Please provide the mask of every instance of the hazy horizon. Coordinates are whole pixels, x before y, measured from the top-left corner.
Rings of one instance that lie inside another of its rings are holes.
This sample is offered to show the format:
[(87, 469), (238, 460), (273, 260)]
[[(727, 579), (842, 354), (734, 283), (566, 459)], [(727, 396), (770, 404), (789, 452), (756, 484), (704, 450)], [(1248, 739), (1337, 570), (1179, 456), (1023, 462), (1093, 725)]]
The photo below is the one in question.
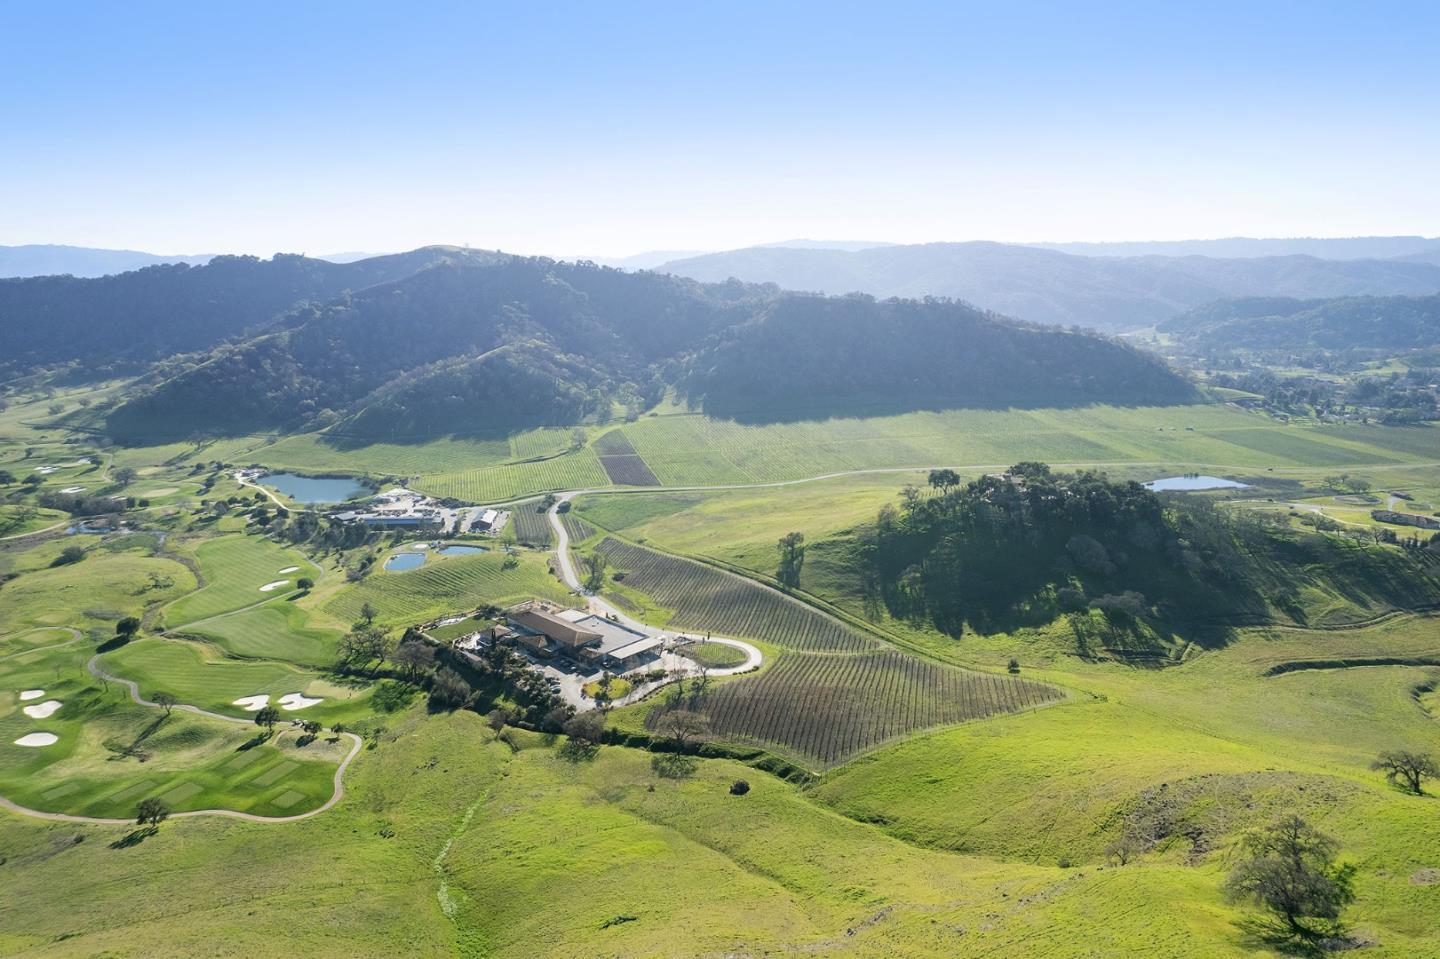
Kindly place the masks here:
[(712, 12), (636, 4), (610, 10), (565, 3), (538, 10), (479, 10), (453, 3), (399, 13), (382, 6), (252, 6), (243, 13), (174, 4), (9, 11), (0, 75), (12, 95), (0, 109), (8, 144), (0, 160), (0, 244), (50, 243), (164, 253), (395, 250), (440, 243), (559, 256), (622, 257), (652, 250), (728, 250), (794, 237), (860, 237), (895, 243), (980, 240), (1029, 243), (1440, 233), (1440, 195), (1428, 188), (1440, 134), (1431, 117), (1440, 79), (1431, 50), (1440, 10), (1417, 2), (1372, 10), (1223, 4), (1192, 10), (1116, 4), (1098, 10), (1038, 2), (1012, 8), (908, 5), (881, 19), (862, 6), (750, 4)]

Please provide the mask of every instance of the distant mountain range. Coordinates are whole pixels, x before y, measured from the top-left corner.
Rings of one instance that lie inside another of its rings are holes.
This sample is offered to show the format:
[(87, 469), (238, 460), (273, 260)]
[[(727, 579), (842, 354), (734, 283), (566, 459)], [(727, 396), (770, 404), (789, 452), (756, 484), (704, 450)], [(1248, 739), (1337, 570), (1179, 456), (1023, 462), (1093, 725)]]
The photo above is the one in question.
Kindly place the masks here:
[(130, 250), (112, 250), (59, 245), (0, 246), (0, 278), (57, 275), (70, 275), (78, 277), (96, 277), (137, 270), (149, 266), (178, 263), (200, 265), (209, 261), (214, 254), (168, 256)]
[(1057, 406), (1094, 403), (1161, 404), (1194, 400), (1194, 386), (1155, 357), (1102, 337), (1031, 327), (960, 304), (822, 297), (739, 283), (707, 285), (674, 276), (447, 248), (425, 249), (343, 265), (299, 257), (218, 257), (205, 267), (163, 266), (101, 279), (50, 277), (0, 281), (0, 351), (15, 368), (26, 362), (70, 363), (93, 376), (118, 357), (159, 362), (117, 409), (74, 411), (126, 441), (327, 427), (348, 442), (401, 441), (439, 435), (480, 435), (544, 425), (566, 425), (609, 414), (616, 402), (640, 411), (671, 389), (711, 414), (767, 420), (969, 406)]
[[(205, 265), (217, 254), (183, 255), (162, 255), (130, 250), (117, 250), (60, 245), (36, 245), (0, 246), (0, 278), (64, 275), (86, 278), (100, 277), (142, 269), (149, 266), (173, 264)], [(384, 255), (369, 252), (345, 251), (320, 255), (314, 258), (342, 264)]]
[(1420, 297), (1349, 297), (1319, 300), (1302, 300), (1286, 298), (1244, 298), (1219, 301), (1205, 305), (1161, 324), (1159, 328), (1175, 337), (1181, 345), (1208, 351), (1236, 349), (1262, 350), (1349, 349), (1380, 350), (1428, 349), (1440, 345), (1440, 294)]
[(1203, 256), (1215, 258), (1242, 258), (1308, 256), (1324, 259), (1390, 259), (1440, 256), (1440, 239), (1417, 236), (1378, 236), (1346, 238), (1234, 238), (1199, 240), (1092, 243), (1082, 242), (1025, 244), (1041, 248), (1085, 256)]
[(951, 297), (1032, 322), (1121, 330), (1157, 324), (1206, 302), (1240, 296), (1280, 296), (1318, 298), (1357, 295), (1419, 295), (1440, 291), (1440, 265), (1417, 259), (1328, 259), (1299, 255), (1223, 259), (1199, 256), (1081, 256), (1050, 249), (986, 242), (877, 247), (852, 251), (778, 247), (758, 247), (676, 260), (655, 269), (712, 283), (734, 278), (747, 282), (776, 284), (782, 288), (837, 294), (858, 291), (881, 297)]

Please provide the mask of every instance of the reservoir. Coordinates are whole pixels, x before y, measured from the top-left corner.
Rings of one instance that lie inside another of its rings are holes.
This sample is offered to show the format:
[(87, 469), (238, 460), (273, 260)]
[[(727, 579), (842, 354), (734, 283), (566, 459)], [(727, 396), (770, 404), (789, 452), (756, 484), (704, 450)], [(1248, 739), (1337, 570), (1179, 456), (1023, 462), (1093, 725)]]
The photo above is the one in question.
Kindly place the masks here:
[(384, 564), (384, 569), (388, 571), (399, 571), (417, 568), (423, 564), (425, 560), (424, 553), (412, 553), (393, 554)]
[(1157, 479), (1143, 484), (1150, 491), (1194, 491), (1220, 489), (1236, 489), (1247, 488), (1247, 484), (1212, 476), (1198, 474)]
[(368, 493), (368, 488), (357, 480), (349, 477), (310, 477), (287, 473), (270, 473), (261, 478), (262, 482), (300, 503), (338, 503)]

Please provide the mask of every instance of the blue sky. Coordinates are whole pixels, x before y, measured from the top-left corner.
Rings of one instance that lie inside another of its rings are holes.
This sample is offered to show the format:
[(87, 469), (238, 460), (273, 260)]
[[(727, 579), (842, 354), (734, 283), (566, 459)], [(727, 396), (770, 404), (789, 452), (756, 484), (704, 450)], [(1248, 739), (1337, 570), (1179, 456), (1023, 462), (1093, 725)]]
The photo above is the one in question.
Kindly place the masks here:
[(1440, 4), (1232, 3), (772, 3), (72, 4), (56, 2), (0, 5), (0, 243), (56, 242), (171, 252), (392, 250), (439, 242), (557, 255), (618, 255), (650, 249), (718, 249), (795, 237), (917, 242), (976, 239), (1027, 241), (1440, 232)]

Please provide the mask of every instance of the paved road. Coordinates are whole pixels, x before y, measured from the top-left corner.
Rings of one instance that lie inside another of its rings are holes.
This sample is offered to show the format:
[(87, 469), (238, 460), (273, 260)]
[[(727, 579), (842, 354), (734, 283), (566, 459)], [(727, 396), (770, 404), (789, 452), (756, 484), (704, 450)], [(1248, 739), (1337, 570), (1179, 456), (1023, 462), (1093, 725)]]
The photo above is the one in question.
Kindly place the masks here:
[[(584, 491), (571, 491), (558, 494), (557, 501), (547, 515), (556, 537), (556, 555), (562, 578), (569, 587), (586, 598), (587, 608), (592, 612), (613, 618), (628, 627), (648, 635), (671, 635), (697, 643), (706, 642), (733, 647), (745, 653), (747, 658), (737, 666), (705, 670), (710, 677), (729, 676), (759, 668), (764, 657), (757, 647), (745, 641), (724, 637), (703, 637), (661, 630), (638, 621), (599, 596), (584, 591), (573, 561), (568, 532), (560, 519), (559, 507)], [(580, 708), (592, 707), (594, 702), (574, 694), (587, 678), (579, 678), (551, 667), (541, 670), (549, 674), (554, 673), (561, 679), (562, 689), (568, 701)], [(673, 652), (665, 652), (657, 665), (673, 672), (679, 671), (693, 675), (701, 674), (701, 667), (693, 660)], [(613, 702), (615, 706), (625, 705), (641, 698), (665, 683), (655, 683), (636, 688), (626, 696)], [(654, 663), (639, 671), (657, 668)]]
[[(351, 747), (334, 772), (332, 796), (322, 805), (304, 813), (280, 817), (269, 817), (227, 809), (206, 809), (172, 813), (170, 818), (189, 818), (207, 816), (227, 817), (252, 822), (269, 824), (302, 821), (329, 810), (344, 797), (343, 775), (361, 748), (362, 740), (354, 734), (343, 733), (351, 742)], [(134, 820), (73, 815), (40, 811), (21, 806), (0, 796), (0, 807), (14, 813), (48, 821), (109, 825), (135, 825)], [(87, 661), (87, 668), (91, 674), (101, 679), (120, 683), (127, 687), (133, 701), (142, 706), (160, 708), (156, 703), (143, 699), (135, 682), (105, 672), (99, 665), (99, 655)], [(251, 720), (223, 715), (186, 704), (177, 704), (173, 708), (231, 723), (250, 724)]]

